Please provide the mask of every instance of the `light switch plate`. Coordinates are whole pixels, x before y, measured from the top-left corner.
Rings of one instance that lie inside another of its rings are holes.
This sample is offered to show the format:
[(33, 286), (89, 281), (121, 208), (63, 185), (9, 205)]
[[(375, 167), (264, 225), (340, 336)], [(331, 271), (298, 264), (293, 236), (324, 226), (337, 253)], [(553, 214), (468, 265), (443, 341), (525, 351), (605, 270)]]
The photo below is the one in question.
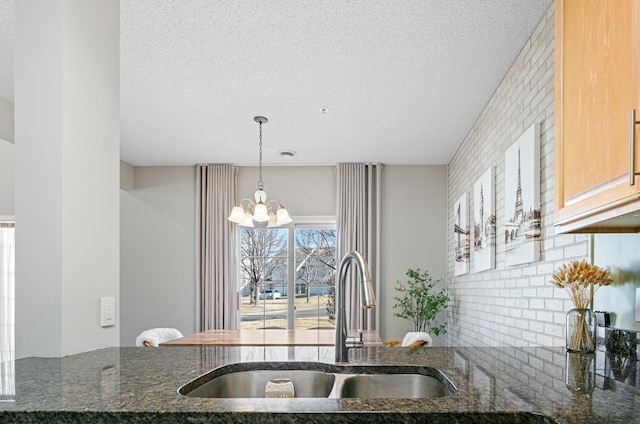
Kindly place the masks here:
[(101, 327), (115, 326), (115, 297), (101, 297)]

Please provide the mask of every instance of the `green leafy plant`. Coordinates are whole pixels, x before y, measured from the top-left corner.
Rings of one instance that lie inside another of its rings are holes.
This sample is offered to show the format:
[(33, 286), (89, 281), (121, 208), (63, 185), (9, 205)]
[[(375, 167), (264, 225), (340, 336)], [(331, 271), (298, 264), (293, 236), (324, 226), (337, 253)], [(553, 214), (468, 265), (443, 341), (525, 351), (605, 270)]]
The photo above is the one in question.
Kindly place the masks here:
[(432, 293), (433, 288), (442, 281), (440, 280), (434, 280), (430, 275), (428, 271), (421, 272), (419, 268), (415, 270), (409, 268), (405, 275), (410, 279), (405, 283), (398, 281), (395, 290), (401, 294), (393, 298), (397, 303), (392, 306), (396, 311), (394, 316), (412, 321), (414, 324), (414, 331), (426, 332), (430, 329), (433, 334), (438, 335), (446, 333), (446, 322), (440, 325), (431, 325), (435, 320), (438, 313), (445, 309), (450, 298), (446, 295), (446, 291), (443, 287), (439, 292)]

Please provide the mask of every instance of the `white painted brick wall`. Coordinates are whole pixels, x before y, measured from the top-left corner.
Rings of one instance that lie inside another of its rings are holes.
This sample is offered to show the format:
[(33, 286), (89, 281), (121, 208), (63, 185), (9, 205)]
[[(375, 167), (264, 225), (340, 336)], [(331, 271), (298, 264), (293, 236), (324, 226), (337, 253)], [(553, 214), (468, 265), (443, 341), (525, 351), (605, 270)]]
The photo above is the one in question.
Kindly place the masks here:
[[(448, 290), (452, 300), (447, 312), (448, 329), (447, 344), (457, 346), (560, 346), (564, 345), (565, 312), (573, 307), (563, 290), (555, 289), (549, 282), (552, 271), (568, 260), (589, 258), (590, 235), (556, 235), (553, 226), (553, 181), (554, 105), (553, 101), (554, 73), (554, 9), (552, 5), (487, 105), (451, 162), (448, 171), (449, 212), (448, 225)], [(497, 236), (496, 269), (474, 273), (472, 263), (469, 274), (454, 277), (454, 260), (453, 203), (466, 191), (469, 197), (470, 223), (472, 218), (473, 184), (489, 166), (495, 166), (497, 234), (501, 234), (504, 227), (504, 155), (507, 148), (534, 122), (540, 122), (541, 144), (541, 212), (543, 224), (540, 262), (511, 267), (505, 265), (504, 242)]]

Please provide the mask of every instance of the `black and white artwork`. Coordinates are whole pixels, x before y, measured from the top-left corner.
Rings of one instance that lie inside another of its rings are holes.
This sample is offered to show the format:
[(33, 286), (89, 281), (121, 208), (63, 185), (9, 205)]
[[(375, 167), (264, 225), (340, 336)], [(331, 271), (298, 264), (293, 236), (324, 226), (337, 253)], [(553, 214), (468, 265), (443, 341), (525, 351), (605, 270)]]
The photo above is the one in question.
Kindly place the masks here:
[(473, 253), (473, 271), (477, 272), (495, 268), (496, 215), (495, 213), (494, 168), (490, 167), (484, 173), (474, 184), (473, 207), (473, 245), (472, 249)]
[(505, 153), (505, 190), (504, 219), (504, 242), (505, 264), (509, 266), (539, 261), (540, 253), (541, 221), (540, 194), (540, 153), (539, 126), (537, 122), (527, 129)]
[(469, 272), (470, 252), (470, 234), (468, 222), (468, 200), (467, 193), (465, 193), (454, 203), (454, 220), (454, 235), (455, 239), (454, 244), (455, 248), (454, 255), (454, 275), (461, 275)]

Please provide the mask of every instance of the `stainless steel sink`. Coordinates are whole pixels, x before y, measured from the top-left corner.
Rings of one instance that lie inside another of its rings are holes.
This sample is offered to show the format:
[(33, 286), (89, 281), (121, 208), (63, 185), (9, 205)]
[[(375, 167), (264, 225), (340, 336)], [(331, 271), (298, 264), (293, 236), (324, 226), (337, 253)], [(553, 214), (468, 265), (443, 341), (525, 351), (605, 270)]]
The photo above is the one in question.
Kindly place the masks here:
[[(313, 362), (257, 362), (232, 364), (215, 369), (182, 386), (178, 391), (182, 395), (192, 397), (217, 398), (260, 398), (271, 397), (274, 392), (267, 390), (267, 383), (277, 381), (290, 381), (293, 385), (294, 397), (303, 398), (325, 397), (334, 398), (431, 398), (451, 395), (456, 392), (456, 388), (443, 373), (434, 368), (413, 366), (369, 366), (337, 365)], [(292, 392), (278, 392), (290, 395)]]
[(420, 374), (366, 374), (364, 375), (357, 375), (346, 378), (343, 382), (341, 387), (339, 397), (344, 398), (433, 398), (437, 397), (448, 396), (452, 394), (451, 390), (442, 382), (434, 377)]
[(219, 398), (264, 398), (269, 396), (266, 392), (267, 383), (287, 380), (293, 382), (294, 392), (294, 397), (328, 397), (334, 387), (335, 375), (328, 373), (305, 370), (247, 370), (220, 375), (191, 390), (183, 391), (184, 386), (180, 389), (179, 393), (192, 397)]

